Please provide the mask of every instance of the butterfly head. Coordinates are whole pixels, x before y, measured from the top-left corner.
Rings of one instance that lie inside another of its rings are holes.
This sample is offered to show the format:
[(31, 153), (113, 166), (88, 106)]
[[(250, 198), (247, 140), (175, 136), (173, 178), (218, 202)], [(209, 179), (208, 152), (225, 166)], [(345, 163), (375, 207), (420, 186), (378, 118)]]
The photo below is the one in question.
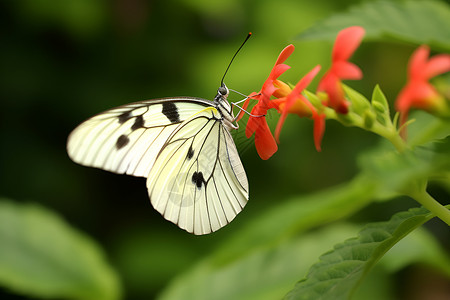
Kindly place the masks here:
[(223, 82), (218, 89), (217, 95), (215, 99), (222, 98), (225, 100), (226, 100), (229, 94), (229, 90), (225, 84)]
[(223, 82), (220, 87), (218, 89), (217, 94), (214, 99), (214, 102), (219, 105), (222, 105), (229, 106), (229, 104), (227, 98), (229, 94), (229, 90), (225, 84)]

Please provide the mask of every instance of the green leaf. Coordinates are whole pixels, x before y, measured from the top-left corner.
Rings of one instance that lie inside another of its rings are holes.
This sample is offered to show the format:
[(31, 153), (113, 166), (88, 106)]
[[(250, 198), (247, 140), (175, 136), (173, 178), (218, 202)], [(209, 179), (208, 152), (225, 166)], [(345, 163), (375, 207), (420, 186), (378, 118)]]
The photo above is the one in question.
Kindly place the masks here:
[[(358, 178), (350, 182), (309, 196), (297, 197), (289, 201), (281, 201), (275, 206), (266, 212), (261, 214), (241, 230), (218, 246), (217, 250), (193, 268), (180, 276), (172, 283), (162, 295), (162, 299), (178, 299), (184, 294), (184, 298), (201, 299), (276, 299), (282, 297), (295, 282), (298, 278), (298, 274), (305, 274), (310, 265), (310, 261), (319, 253), (318, 243), (323, 246), (340, 235), (335, 232), (326, 236), (321, 235), (316, 231), (307, 237), (299, 238), (299, 233), (350, 215), (357, 211), (371, 201), (374, 191), (372, 182)], [(303, 249), (301, 257), (295, 260), (293, 258), (298, 249)], [(239, 290), (239, 295), (235, 294)]]
[[(163, 299), (176, 299), (181, 295), (194, 299), (238, 299), (234, 293), (242, 288), (240, 297), (244, 299), (261, 299), (264, 293), (269, 300), (282, 297), (297, 280), (299, 272), (305, 274), (313, 258), (307, 259), (308, 255), (318, 255), (318, 248), (303, 251), (304, 255), (295, 261), (291, 260), (296, 248), (315, 244), (309, 240), (314, 238), (314, 234), (304, 240), (297, 240), (300, 233), (323, 224), (329, 223), (354, 213), (371, 201), (374, 191), (372, 182), (358, 178), (348, 183), (308, 196), (296, 197), (289, 201), (281, 201), (267, 212), (260, 215), (241, 229), (238, 234), (232, 236), (219, 245), (216, 251), (203, 261), (174, 281), (163, 294)], [(336, 234), (316, 239), (329, 243)], [(263, 275), (268, 280), (259, 282)]]
[[(295, 236), (280, 243), (276, 243), (259, 248), (253, 251), (248, 255), (227, 263), (218, 265), (215, 260), (214, 255), (207, 257), (192, 268), (172, 281), (160, 295), (159, 299), (165, 300), (178, 299), (256, 299), (260, 300), (269, 299), (279, 299), (289, 291), (300, 276), (307, 273), (312, 261), (318, 260), (318, 253), (322, 253), (336, 243), (354, 235), (357, 231), (357, 226), (337, 223), (332, 226), (327, 226), (309, 233)], [(389, 260), (385, 260), (387, 264), (396, 259), (404, 248), (415, 247), (415, 251), (395, 264), (395, 268), (387, 269), (383, 274), (395, 272), (401, 267), (416, 262), (431, 262), (432, 267), (441, 262), (444, 267), (449, 267), (449, 258), (432, 237), (423, 231), (418, 234), (414, 231), (412, 235), (408, 236), (402, 243), (400, 248), (395, 248)], [(369, 232), (376, 237), (375, 228)], [(392, 226), (385, 226), (388, 230), (392, 230)], [(384, 291), (384, 295), (389, 294), (389, 291)], [(420, 246), (420, 243), (429, 243)], [(419, 214), (416, 218), (422, 218)], [(427, 247), (431, 241), (431, 247)], [(319, 299), (313, 297), (308, 299)]]
[(391, 273), (399, 271), (412, 264), (425, 264), (432, 267), (440, 272), (450, 278), (450, 253), (445, 249), (443, 247), (439, 241), (433, 234), (421, 227), (419, 227), (408, 235), (402, 241), (398, 243), (381, 259), (379, 263), (383, 268)]
[(298, 279), (299, 274), (306, 274), (311, 262), (318, 258), (318, 254), (330, 248), (335, 242), (355, 234), (357, 230), (355, 226), (340, 224), (335, 224), (310, 233), (290, 239), (282, 243), (266, 248), (261, 248), (249, 255), (231, 263), (217, 266), (212, 257), (207, 258), (190, 270), (176, 279), (164, 290), (159, 299), (170, 300), (187, 299), (206, 300), (213, 299), (217, 300), (240, 299), (270, 300), (282, 298)]
[(340, 13), (322, 21), (307, 30), (298, 36), (299, 39), (308, 40), (327, 40), (334, 41), (338, 31), (349, 26), (359, 25), (366, 29), (366, 34), (365, 38), (375, 40), (383, 39), (396, 41), (409, 42), (415, 44), (427, 44), (437, 49), (450, 51), (450, 7), (446, 2), (425, 0), (427, 1), (416, 1), (394, 2), (383, 1), (365, 2), (352, 7), (345, 12)]
[(410, 183), (419, 180), (423, 180), (427, 181), (428, 177), (433, 177), (442, 172), (447, 172), (450, 168), (450, 138), (446, 138), (425, 145), (402, 153), (394, 152), (389, 144), (383, 143), (378, 147), (370, 151), (365, 153), (358, 158), (358, 162), (364, 175), (373, 180), (374, 184), (378, 184), (378, 191), (386, 193), (404, 193), (405, 189), (410, 188)]
[(312, 266), (306, 278), (296, 284), (293, 290), (286, 295), (286, 299), (349, 299), (361, 280), (374, 265), (390, 249), (413, 230), (432, 218), (433, 216), (430, 212), (423, 208), (415, 208), (405, 212), (397, 213), (389, 221), (369, 224), (360, 232), (357, 238), (353, 238), (335, 246), (333, 250), (321, 256), (320, 261)]
[(120, 299), (120, 288), (119, 281), (115, 273), (105, 260), (104, 255), (99, 246), (90, 239), (71, 227), (54, 213), (38, 205), (30, 204), (20, 204), (0, 198), (0, 285), (8, 289), (21, 294), (42, 298), (87, 299)]
[(450, 279), (450, 254), (433, 234), (423, 227), (417, 228), (396, 244), (389, 250), (366, 276), (353, 294), (352, 299), (378, 300), (379, 299), (397, 299), (398, 291), (398, 277), (396, 273), (412, 265), (418, 266), (426, 266), (439, 272)]
[(373, 90), (371, 102), (377, 117), (378, 122), (383, 125), (387, 127), (387, 124), (393, 125), (392, 124), (390, 117), (389, 105), (387, 100), (379, 85), (376, 85), (375, 89)]
[[(127, 226), (115, 231), (115, 243), (110, 247), (114, 250), (113, 257), (116, 267), (120, 272), (124, 284), (127, 288), (127, 296), (131, 300), (133, 296), (142, 295), (152, 295), (167, 285), (167, 282), (173, 278), (175, 274), (179, 274), (189, 268), (201, 258), (204, 258), (205, 253), (209, 253), (209, 247), (208, 243), (211, 239), (196, 240), (194, 236), (182, 233), (178, 234), (169, 234), (165, 231), (161, 230), (154, 230), (154, 226), (137, 223), (135, 224), (127, 224)], [(180, 255), (180, 249), (182, 249), (182, 255)]]
[(450, 120), (441, 119), (422, 111), (416, 111), (410, 116), (414, 121), (412, 124), (408, 125), (408, 144), (412, 146), (418, 146), (426, 144), (438, 140), (442, 140), (449, 136), (450, 136)]
[(239, 259), (257, 249), (282, 242), (291, 236), (323, 224), (326, 224), (352, 214), (368, 204), (373, 198), (376, 186), (371, 181), (364, 178), (355, 178), (352, 182), (335, 187), (307, 196), (297, 197), (290, 200), (281, 202), (266, 212), (261, 214), (246, 226), (240, 230), (239, 234), (232, 237), (224, 242), (219, 248), (214, 255), (215, 260), (218, 265), (227, 263)]
[(343, 86), (345, 93), (348, 97), (351, 103), (351, 110), (358, 114), (362, 114), (368, 109), (370, 109), (370, 103), (367, 98), (362, 95), (362, 94), (351, 88), (345, 85), (343, 85)]

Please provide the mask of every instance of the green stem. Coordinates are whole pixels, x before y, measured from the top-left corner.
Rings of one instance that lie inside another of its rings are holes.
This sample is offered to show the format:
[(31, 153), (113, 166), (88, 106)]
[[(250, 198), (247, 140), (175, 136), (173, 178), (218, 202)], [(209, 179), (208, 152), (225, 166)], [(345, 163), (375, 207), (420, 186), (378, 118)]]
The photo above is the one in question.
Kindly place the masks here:
[(408, 196), (410, 196), (439, 218), (450, 226), (450, 210), (445, 207), (435, 200), (432, 196), (428, 194), (425, 188), (426, 184), (420, 188), (415, 191), (411, 191)]
[(390, 141), (399, 153), (403, 152), (407, 149), (407, 145), (405, 141), (401, 137), (398, 132), (393, 125), (391, 126), (384, 126), (379, 123), (375, 121), (371, 128), (366, 128), (364, 122), (363, 118), (359, 115), (354, 113), (348, 113), (350, 115), (342, 116), (337, 115), (334, 111), (330, 109), (331, 110), (324, 110), (326, 114), (328, 119), (334, 119), (346, 126), (355, 126), (372, 132), (380, 136), (385, 138)]
[(405, 151), (407, 147), (407, 145), (405, 141), (398, 133), (398, 132), (394, 130), (393, 132), (389, 134), (389, 132), (383, 135), (384, 134), (379, 133), (379, 135), (383, 136), (391, 142), (395, 147), (399, 153), (401, 153)]

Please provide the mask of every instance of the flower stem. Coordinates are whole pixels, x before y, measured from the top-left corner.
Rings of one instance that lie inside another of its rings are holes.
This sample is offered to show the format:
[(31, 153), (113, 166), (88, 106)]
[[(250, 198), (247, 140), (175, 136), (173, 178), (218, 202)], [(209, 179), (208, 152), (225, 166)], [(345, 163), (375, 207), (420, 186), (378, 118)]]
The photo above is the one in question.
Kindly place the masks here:
[(324, 111), (328, 119), (334, 119), (346, 126), (353, 126), (361, 128), (372, 132), (380, 136), (385, 138), (390, 141), (399, 153), (403, 152), (407, 149), (407, 145), (404, 139), (403, 139), (395, 128), (394, 125), (388, 126), (383, 125), (375, 121), (371, 127), (366, 129), (363, 118), (359, 115), (354, 113), (350, 113), (345, 116), (340, 116), (330, 109)]
[(404, 139), (399, 135), (397, 131), (393, 130), (393, 134), (384, 134), (386, 135), (381, 134), (379, 134), (383, 136), (387, 139), (392, 143), (399, 153), (401, 153), (405, 151), (407, 147), (407, 145)]
[(409, 195), (411, 197), (421, 204), (427, 209), (434, 214), (439, 218), (450, 226), (450, 210), (445, 207), (435, 200), (431, 195), (427, 193), (426, 188), (426, 184), (423, 185), (423, 187), (410, 192)]

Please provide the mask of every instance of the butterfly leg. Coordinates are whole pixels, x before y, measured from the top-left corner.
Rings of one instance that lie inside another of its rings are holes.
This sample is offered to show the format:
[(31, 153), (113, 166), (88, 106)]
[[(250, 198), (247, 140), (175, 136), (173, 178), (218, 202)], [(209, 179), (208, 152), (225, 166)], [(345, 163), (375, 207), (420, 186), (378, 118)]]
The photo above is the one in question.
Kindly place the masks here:
[(237, 130), (239, 128), (239, 124), (234, 124), (234, 123), (236, 120), (236, 118), (231, 119), (233, 120), (229, 120), (225, 118), (223, 120), (224, 125), (229, 129), (232, 129)]

